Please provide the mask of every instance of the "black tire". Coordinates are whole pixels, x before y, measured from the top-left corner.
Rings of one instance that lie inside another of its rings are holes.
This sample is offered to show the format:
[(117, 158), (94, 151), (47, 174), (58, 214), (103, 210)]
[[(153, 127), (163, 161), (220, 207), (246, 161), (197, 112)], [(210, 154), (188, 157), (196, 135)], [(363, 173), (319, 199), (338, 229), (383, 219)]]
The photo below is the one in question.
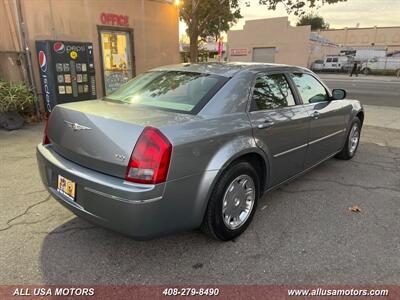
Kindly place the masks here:
[(369, 68), (365, 68), (363, 71), (363, 74), (366, 75), (370, 75), (371, 74), (371, 70)]
[[(215, 186), (211, 195), (203, 221), (201, 229), (204, 233), (217, 240), (226, 241), (236, 238), (245, 231), (251, 222), (256, 210), (258, 200), (260, 196), (260, 182), (258, 174), (251, 164), (246, 161), (239, 161), (226, 169), (221, 176)], [(251, 177), (255, 186), (255, 197), (252, 209), (247, 219), (239, 228), (233, 229), (228, 228), (225, 224), (222, 215), (223, 199), (226, 191), (229, 186), (235, 179), (242, 175), (246, 175)]]
[[(360, 119), (357, 116), (352, 122), (348, 133), (346, 138), (346, 142), (343, 148), (335, 157), (339, 159), (345, 160), (349, 160), (353, 158), (355, 155), (357, 151), (359, 144), (362, 126)], [(358, 144), (353, 152), (350, 151), (349, 146), (350, 138), (349, 138), (352, 131), (353, 125), (354, 127), (356, 123), (357, 124), (359, 132)]]

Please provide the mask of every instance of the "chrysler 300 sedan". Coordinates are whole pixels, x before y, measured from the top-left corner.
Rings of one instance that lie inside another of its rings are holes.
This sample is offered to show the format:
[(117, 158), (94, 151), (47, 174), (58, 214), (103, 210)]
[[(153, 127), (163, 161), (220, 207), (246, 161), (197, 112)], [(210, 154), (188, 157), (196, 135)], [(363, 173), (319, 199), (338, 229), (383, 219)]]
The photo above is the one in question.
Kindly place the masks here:
[(43, 142), (37, 146), (37, 158), (42, 181), (54, 198), (78, 216), (100, 225), (139, 239), (146, 239), (177, 231), (199, 228), (216, 239), (227, 240), (237, 237), (248, 227), (254, 215), (258, 201), (263, 194), (298, 176), (331, 157), (349, 160), (355, 155), (359, 142), (364, 116), (363, 108), (357, 100), (346, 100), (346, 91), (339, 89), (331, 91), (315, 74), (304, 68), (283, 65), (231, 63), (185, 64), (158, 68), (140, 75), (103, 99), (57, 105), (52, 112), (45, 127)]

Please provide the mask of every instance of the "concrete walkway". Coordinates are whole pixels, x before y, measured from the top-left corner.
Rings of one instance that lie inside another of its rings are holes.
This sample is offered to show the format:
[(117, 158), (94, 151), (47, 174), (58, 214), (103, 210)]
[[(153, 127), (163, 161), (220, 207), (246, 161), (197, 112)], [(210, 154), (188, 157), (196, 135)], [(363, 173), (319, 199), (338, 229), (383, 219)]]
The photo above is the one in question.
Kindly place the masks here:
[(392, 76), (372, 75), (367, 75), (361, 74), (360, 73), (358, 77), (355, 76), (351, 77), (347, 74), (343, 74), (339, 73), (338, 74), (326, 73), (317, 73), (317, 74), (321, 79), (342, 80), (346, 79), (347, 80), (351, 80), (354, 82), (358, 81), (356, 80), (361, 80), (365, 81), (366, 80), (382, 82), (396, 82), (400, 83), (400, 77)]
[(398, 107), (379, 106), (371, 105), (364, 105), (365, 111), (365, 119), (364, 124), (368, 126), (381, 127), (400, 130), (400, 108)]

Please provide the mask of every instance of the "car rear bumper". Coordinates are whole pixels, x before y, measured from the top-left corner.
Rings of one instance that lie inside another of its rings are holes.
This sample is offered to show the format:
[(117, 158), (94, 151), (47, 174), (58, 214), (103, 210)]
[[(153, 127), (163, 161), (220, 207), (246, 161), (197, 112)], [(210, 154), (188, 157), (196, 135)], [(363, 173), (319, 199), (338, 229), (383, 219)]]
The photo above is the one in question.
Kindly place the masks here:
[[(201, 223), (207, 203), (210, 187), (218, 171), (209, 171), (160, 184), (154, 185), (133, 184), (118, 178), (94, 171), (74, 163), (60, 156), (49, 147), (38, 144), (37, 149), (37, 158), (40, 175), (45, 186), (55, 199), (78, 216), (104, 227), (126, 234), (138, 239), (147, 239), (175, 231), (197, 228)], [(57, 191), (57, 182), (58, 174), (76, 183), (76, 195), (74, 201)]]

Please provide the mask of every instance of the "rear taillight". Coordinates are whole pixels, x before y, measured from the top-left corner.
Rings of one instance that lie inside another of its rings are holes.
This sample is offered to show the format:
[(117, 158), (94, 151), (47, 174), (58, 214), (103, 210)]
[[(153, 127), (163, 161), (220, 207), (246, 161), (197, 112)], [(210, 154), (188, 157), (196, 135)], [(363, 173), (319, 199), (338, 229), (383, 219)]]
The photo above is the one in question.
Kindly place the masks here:
[(134, 148), (128, 166), (125, 178), (128, 181), (139, 183), (151, 184), (155, 184), (163, 182), (166, 180), (170, 162), (172, 146), (166, 137), (158, 130), (152, 127), (146, 127), (140, 136)]
[(50, 140), (48, 136), (48, 131), (49, 117), (46, 121), (43, 134), (43, 139), (42, 144), (45, 145), (50, 144)]

